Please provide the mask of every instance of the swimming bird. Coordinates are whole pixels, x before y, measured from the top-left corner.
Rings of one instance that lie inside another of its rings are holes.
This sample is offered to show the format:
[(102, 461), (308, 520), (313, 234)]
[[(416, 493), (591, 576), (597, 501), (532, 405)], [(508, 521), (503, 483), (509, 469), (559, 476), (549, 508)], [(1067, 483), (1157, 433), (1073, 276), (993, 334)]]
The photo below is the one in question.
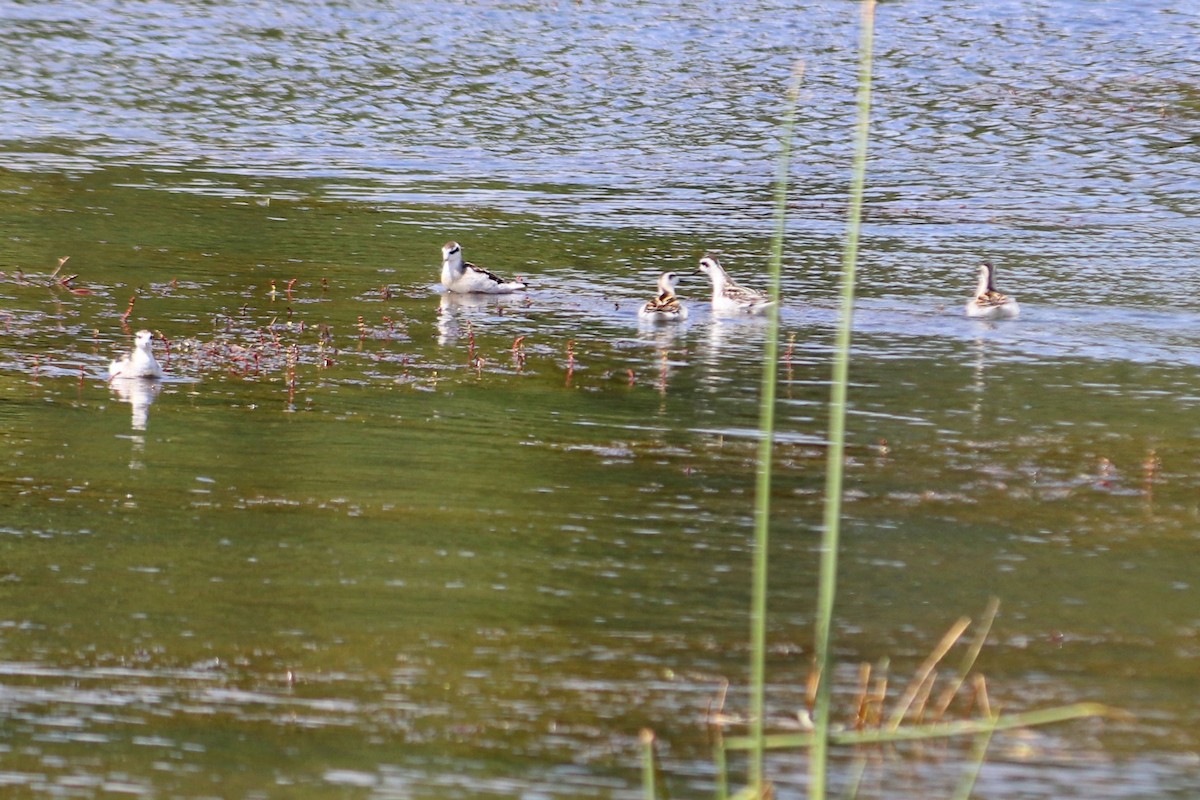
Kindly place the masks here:
[(527, 289), (526, 284), (521, 281), (505, 281), (486, 269), (464, 261), (460, 244), (451, 240), (442, 247), (443, 258), (441, 276), (441, 283), (449, 292), (470, 293), (505, 294)]
[(639, 318), (646, 321), (658, 322), (663, 321), (679, 321), (687, 319), (688, 310), (681, 302), (674, 292), (679, 277), (673, 272), (665, 272), (659, 277), (658, 284), (659, 294), (653, 299), (644, 304), (638, 311)]
[(151, 345), (153, 334), (150, 330), (139, 330), (135, 335), (135, 347), (130, 354), (110, 363), (109, 368), (109, 378), (162, 378), (164, 373), (154, 356)]
[(996, 291), (994, 287), (994, 269), (992, 264), (986, 262), (980, 265), (978, 282), (975, 295), (965, 306), (965, 312), (968, 317), (990, 319), (1015, 318), (1020, 312), (1019, 306), (1015, 299)]
[(711, 279), (713, 291), (712, 300), (713, 311), (717, 313), (739, 313), (754, 314), (761, 313), (773, 303), (767, 296), (759, 291), (740, 286), (732, 280), (714, 255), (709, 254), (700, 259), (699, 269)]

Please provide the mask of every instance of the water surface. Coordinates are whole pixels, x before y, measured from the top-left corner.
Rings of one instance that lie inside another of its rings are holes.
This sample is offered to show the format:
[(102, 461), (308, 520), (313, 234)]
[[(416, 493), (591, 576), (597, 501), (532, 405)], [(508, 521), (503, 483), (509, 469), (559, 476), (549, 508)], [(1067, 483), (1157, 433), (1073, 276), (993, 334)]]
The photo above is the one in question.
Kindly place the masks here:
[[(745, 283), (761, 286), (783, 88), (796, 58), (807, 64), (788, 221), (772, 563), (770, 713), (780, 726), (802, 705), (813, 613), (830, 351), (853, 119), (853, 3), (436, 3), (308, 2), (283, 6), (178, 2), (16, 3), (4, 7), (0, 147), (0, 424), (4, 513), (0, 525), (0, 781), (17, 793), (348, 797), (639, 797), (638, 729), (654, 728), (671, 796), (709, 796), (714, 784), (705, 714), (729, 680), (728, 711), (745, 711), (752, 492), (763, 325), (711, 318), (695, 260), (710, 249)], [(986, 797), (1184, 797), (1196, 794), (1197, 532), (1200, 450), (1190, 415), (1200, 397), (1196, 240), (1196, 14), (1164, 3), (900, 3), (880, 7), (876, 99), (855, 347), (837, 653), (847, 694), (860, 664), (890, 659), (895, 693), (953, 621), (999, 597), (1002, 611), (980, 662), (993, 702), (1009, 711), (1093, 699), (1131, 710), (1134, 722), (1085, 722), (996, 739), (979, 787)], [(950, 745), (871, 765), (863, 796), (950, 796), (966, 746)], [(457, 302), (436, 292), (438, 249), (454, 237), (472, 260), (531, 281), (529, 298)], [(141, 326), (154, 329), (171, 377), (158, 387), (106, 382), (105, 367)], [(988, 325), (959, 315), (984, 257), (1024, 308), (1020, 320)], [(634, 313), (665, 268), (680, 271), (692, 318), (676, 330), (639, 329)], [(770, 761), (780, 796), (803, 796), (804, 759), (791, 753)]]

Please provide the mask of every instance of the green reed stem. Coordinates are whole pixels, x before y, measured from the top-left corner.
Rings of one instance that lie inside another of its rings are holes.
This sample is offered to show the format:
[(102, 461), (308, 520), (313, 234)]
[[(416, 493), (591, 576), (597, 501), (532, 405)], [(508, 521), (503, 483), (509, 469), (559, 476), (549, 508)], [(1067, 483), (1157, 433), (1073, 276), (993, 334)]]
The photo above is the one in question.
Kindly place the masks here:
[(860, 32), (856, 141), (850, 193), (850, 205), (841, 284), (841, 306), (835, 346), (830, 405), (829, 445), (827, 456), (824, 520), (821, 551), (815, 643), (816, 668), (819, 676), (814, 710), (815, 724), (813, 749), (811, 754), (809, 795), (812, 800), (824, 800), (826, 795), (830, 736), (830, 711), (832, 688), (831, 629), (836, 588), (845, 442), (845, 419), (858, 245), (865, 183), (872, 82), (872, 54), (875, 0), (863, 0)]
[[(755, 499), (755, 547), (753, 563), (751, 633), (751, 735), (761, 742), (764, 736), (765, 691), (766, 608), (771, 475), (778, 358), (779, 308), (783, 242), (786, 222), (787, 191), (789, 180), (791, 146), (800, 87), (803, 76), (803, 63), (799, 62), (793, 72), (783, 124), (775, 194), (775, 228), (769, 258), (769, 293), (772, 303), (767, 310), (768, 328), (765, 345), (760, 404), (760, 431)], [(757, 797), (764, 784), (763, 750), (760, 746), (750, 756), (750, 784)]]
[[(833, 744), (849, 746), (879, 745), (910, 741), (978, 735), (984, 733), (1047, 725), (1088, 717), (1104, 717), (1125, 720), (1130, 719), (1130, 715), (1120, 710), (1097, 703), (1086, 702), (984, 719), (976, 719), (908, 726), (892, 731), (882, 729), (833, 731), (828, 733), (828, 740)], [(818, 735), (814, 732), (791, 734), (778, 734), (767, 736), (763, 744), (768, 750), (803, 748), (815, 749)], [(751, 736), (728, 737), (724, 744), (726, 751), (751, 751), (759, 745)]]
[(953, 800), (969, 800), (982, 768), (983, 763), (986, 759), (987, 751), (995, 730), (985, 730), (976, 735), (972, 753), (963, 776), (953, 795)]
[(642, 729), (640, 736), (643, 752), (643, 800), (655, 800), (656, 794), (655, 760), (654, 745), (655, 735), (650, 729)]
[(729, 796), (727, 760), (726, 753), (723, 742), (719, 742), (715, 748), (714, 757), (714, 764), (716, 772), (716, 800), (728, 800)]

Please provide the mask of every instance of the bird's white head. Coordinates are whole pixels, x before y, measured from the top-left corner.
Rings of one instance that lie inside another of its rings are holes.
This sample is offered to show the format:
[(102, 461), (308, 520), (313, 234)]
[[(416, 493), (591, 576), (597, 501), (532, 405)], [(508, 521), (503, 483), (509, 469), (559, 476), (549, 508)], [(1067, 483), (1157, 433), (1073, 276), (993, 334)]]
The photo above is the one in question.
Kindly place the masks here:
[(450, 241), (442, 246), (443, 260), (457, 259), (461, 260), (462, 254), (462, 250), (460, 244), (454, 241)]
[(136, 332), (135, 337), (136, 346), (142, 349), (147, 349), (149, 348), (154, 335), (150, 330), (143, 329)]
[(679, 279), (678, 275), (674, 272), (665, 272), (660, 277), (658, 284), (660, 291), (668, 293), (673, 293), (678, 283)]
[(699, 270), (710, 278), (715, 288), (720, 286), (724, 286), (728, 281), (728, 277), (716, 256), (711, 254), (707, 254), (699, 260)]

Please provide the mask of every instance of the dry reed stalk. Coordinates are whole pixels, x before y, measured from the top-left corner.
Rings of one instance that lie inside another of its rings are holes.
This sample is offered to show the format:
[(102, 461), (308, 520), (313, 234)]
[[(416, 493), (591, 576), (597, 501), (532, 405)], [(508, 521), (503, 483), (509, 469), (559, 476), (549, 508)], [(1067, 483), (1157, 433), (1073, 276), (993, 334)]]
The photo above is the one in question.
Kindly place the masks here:
[(923, 721), (925, 709), (938, 675), (937, 670), (932, 670), (921, 683), (914, 698), (911, 711), (911, 715), (918, 724)]
[(986, 679), (984, 675), (976, 675), (974, 683), (974, 692), (975, 704), (978, 708), (981, 716), (988, 719), (995, 718), (990, 702), (987, 690)]
[(867, 708), (870, 689), (871, 667), (869, 663), (864, 662), (860, 665), (858, 687), (855, 705), (856, 711), (854, 725), (856, 730), (862, 730), (865, 726)]
[(970, 624), (970, 618), (962, 617), (954, 624), (918, 669), (911, 682), (902, 695), (897, 707), (889, 719), (888, 729), (894, 731), (899, 727), (917, 695), (928, 676), (953, 645), (962, 635)]
[(992, 597), (985, 609), (980, 625), (964, 658), (950, 684), (943, 692), (935, 705), (934, 719), (938, 721), (942, 718), (973, 668), (989, 634), (999, 609), (999, 598)]
[(889, 683), (886, 674), (877, 679), (875, 691), (869, 701), (869, 710), (868, 725), (877, 728), (882, 726), (884, 714), (883, 713), (885, 706)]
[(711, 727), (717, 728), (719, 734), (721, 726), (738, 721), (732, 717), (724, 714), (724, 709), (730, 684), (728, 680), (723, 678), (716, 699), (716, 710), (713, 709), (713, 700), (709, 700), (706, 711), (706, 723)]
[(811, 714), (815, 707), (816, 699), (821, 676), (819, 667), (815, 662), (811, 668), (806, 682), (805, 693), (806, 705)]

